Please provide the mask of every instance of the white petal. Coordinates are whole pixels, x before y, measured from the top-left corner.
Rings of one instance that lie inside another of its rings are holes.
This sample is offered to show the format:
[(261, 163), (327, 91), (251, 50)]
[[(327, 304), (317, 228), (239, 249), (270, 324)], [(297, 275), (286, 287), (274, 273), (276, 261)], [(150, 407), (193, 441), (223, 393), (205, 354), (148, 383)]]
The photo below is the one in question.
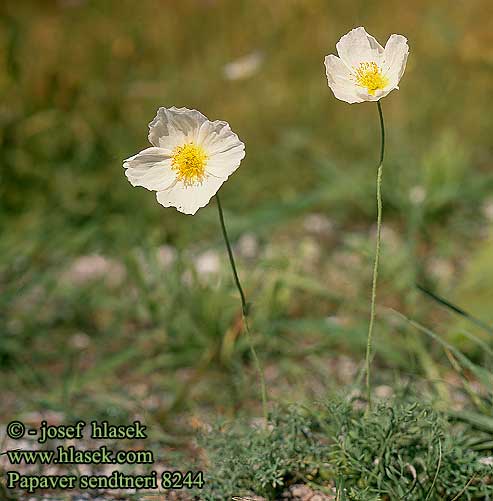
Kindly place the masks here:
[(227, 122), (216, 120), (216, 121), (207, 123), (207, 131), (203, 130), (206, 124), (204, 124), (199, 132), (198, 136), (201, 140), (201, 145), (210, 156), (222, 152), (226, 151), (237, 146), (241, 142), (236, 134), (232, 132), (230, 126)]
[(134, 186), (141, 186), (150, 190), (159, 191), (167, 188), (176, 180), (176, 174), (171, 168), (171, 160), (168, 150), (160, 148), (152, 147), (146, 149), (124, 161), (123, 167), (126, 169), (125, 173), (130, 182)]
[(347, 34), (342, 37), (336, 45), (337, 50), (340, 57), (343, 61), (350, 69), (358, 67), (361, 62), (379, 62), (384, 52), (383, 48), (374, 37), (368, 34), (363, 27), (359, 27), (352, 30)]
[(198, 111), (185, 108), (177, 108), (175, 107), (169, 108), (160, 107), (156, 116), (149, 125), (149, 131), (148, 140), (155, 146), (173, 149), (175, 146), (192, 141), (196, 141), (197, 134), (200, 127), (207, 119), (203, 114)]
[(388, 40), (385, 47), (382, 65), (382, 70), (389, 80), (389, 86), (396, 88), (405, 70), (406, 65), (409, 52), (409, 47), (405, 36), (393, 34)]
[(394, 88), (389, 86), (382, 90), (376, 90), (374, 94), (373, 95), (369, 94), (367, 90), (364, 88), (360, 88), (362, 89), (358, 92), (363, 101), (368, 101), (373, 102), (378, 101), (389, 94)]
[(207, 144), (211, 135), (215, 133), (216, 130), (215, 123), (208, 120), (207, 119), (200, 127), (198, 131), (196, 140), (198, 145), (204, 147), (204, 144)]
[[(206, 167), (206, 171), (215, 176), (226, 178), (238, 168), (245, 155), (245, 145), (231, 129), (228, 123), (221, 121), (207, 122), (207, 134), (203, 137), (201, 145), (207, 153), (208, 159)], [(202, 129), (204, 129), (206, 124), (203, 124), (199, 137), (201, 136)]]
[(124, 167), (127, 167), (125, 164), (129, 164), (128, 166), (132, 166), (144, 164), (153, 164), (162, 161), (162, 160), (171, 158), (171, 154), (169, 150), (157, 147), (149, 147), (135, 155), (124, 160)]
[(166, 190), (157, 192), (156, 196), (159, 203), (165, 207), (176, 207), (178, 211), (192, 215), (196, 213), (199, 208), (204, 207), (217, 192), (225, 180), (225, 178), (220, 178), (213, 176), (207, 176), (200, 185), (186, 186), (183, 182), (179, 181)]
[(355, 82), (352, 74), (348, 68), (341, 59), (334, 55), (328, 55), (325, 59), (325, 65), (328, 84), (337, 99), (342, 100), (351, 104), (358, 103), (365, 101), (358, 94), (359, 89)]
[(236, 145), (228, 150), (215, 154), (208, 159), (206, 167), (206, 171), (214, 176), (219, 177), (226, 178), (234, 172), (239, 166), (242, 160), (245, 156), (244, 145), (239, 139)]

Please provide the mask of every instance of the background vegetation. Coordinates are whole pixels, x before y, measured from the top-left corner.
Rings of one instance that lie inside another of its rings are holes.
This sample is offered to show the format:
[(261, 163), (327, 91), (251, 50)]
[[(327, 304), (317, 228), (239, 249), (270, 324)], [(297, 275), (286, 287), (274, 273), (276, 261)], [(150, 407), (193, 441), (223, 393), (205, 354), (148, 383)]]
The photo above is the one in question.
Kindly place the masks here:
[[(239, 301), (229, 271), (213, 202), (194, 217), (161, 208), (145, 189), (133, 189), (123, 175), (122, 160), (147, 146), (147, 126), (158, 106), (185, 106), (199, 109), (211, 119), (227, 119), (246, 144), (247, 155), (240, 169), (221, 190), (227, 223), (236, 246), (239, 269), (253, 309), (255, 344), (265, 366), (270, 398), (285, 403), (307, 403), (341, 391), (358, 393), (367, 325), (375, 217), (374, 187), (378, 148), (378, 117), (375, 105), (350, 106), (334, 99), (325, 81), (323, 58), (347, 30), (362, 24), (383, 43), (392, 32), (407, 35), (412, 50), (401, 88), (383, 101), (388, 135), (384, 180), (384, 229), (374, 377), (377, 397), (391, 398), (404, 387), (420, 388), (420, 397), (440, 412), (479, 416), (491, 434), (493, 420), (488, 392), (492, 334), (431, 301), (414, 287), (418, 281), (492, 325), (491, 288), (493, 277), (493, 121), (489, 108), (493, 75), (493, 6), (489, 0), (414, 2), (319, 0), (201, 0), (163, 1), (6, 0), (0, 8), (0, 139), (1, 149), (0, 198), (2, 235), (0, 239), (0, 422), (50, 413), (65, 421), (79, 417), (127, 422), (144, 415), (162, 456), (177, 465), (189, 465), (196, 455), (195, 432), (217, 419), (261, 415), (255, 375), (241, 327)], [(448, 348), (395, 313), (393, 309), (430, 328), (450, 344)], [(474, 365), (468, 366), (451, 348), (460, 349)], [(483, 381), (473, 370), (481, 366)]]

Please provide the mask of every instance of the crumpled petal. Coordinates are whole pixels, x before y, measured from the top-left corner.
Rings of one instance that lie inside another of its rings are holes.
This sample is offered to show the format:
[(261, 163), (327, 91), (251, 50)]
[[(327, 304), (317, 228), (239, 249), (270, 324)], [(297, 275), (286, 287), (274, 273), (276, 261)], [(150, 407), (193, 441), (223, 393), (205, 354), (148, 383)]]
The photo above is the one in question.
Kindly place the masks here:
[(378, 64), (384, 52), (384, 49), (375, 38), (367, 33), (364, 27), (359, 27), (352, 30), (341, 38), (336, 47), (339, 56), (342, 60), (350, 69), (357, 68), (361, 62), (375, 62)]
[(149, 125), (149, 133), (148, 138), (151, 144), (155, 146), (173, 149), (175, 147), (186, 142), (190, 142), (195, 140), (200, 126), (208, 120), (203, 114), (196, 110), (190, 110), (186, 108), (179, 108), (173, 107), (169, 109), (162, 107), (157, 110), (157, 115)]
[(191, 186), (186, 186), (183, 182), (179, 181), (172, 185), (169, 189), (157, 192), (156, 197), (159, 203), (165, 207), (174, 207), (179, 211), (186, 214), (194, 215), (198, 209), (207, 205), (211, 198), (216, 194), (220, 187), (226, 179), (213, 176), (208, 176), (203, 179), (202, 183)]
[(401, 35), (393, 34), (388, 40), (385, 47), (382, 63), (382, 71), (389, 79), (389, 84), (394, 88), (398, 88), (398, 84), (404, 73), (409, 53), (409, 48), (406, 37)]
[[(206, 171), (214, 176), (226, 178), (238, 168), (245, 155), (244, 144), (231, 129), (228, 123), (221, 121), (208, 122), (208, 133), (200, 145), (207, 151), (208, 159), (206, 167)], [(203, 124), (202, 128), (207, 124)]]
[(208, 162), (206, 168), (207, 172), (217, 177), (221, 177), (225, 179), (237, 169), (245, 155), (244, 146), (241, 142), (237, 146), (227, 151), (219, 153), (211, 157)]
[(130, 182), (134, 186), (140, 186), (152, 190), (162, 190), (168, 188), (174, 181), (176, 177), (176, 173), (171, 168), (172, 161), (167, 150), (162, 148), (150, 147), (125, 160), (123, 166), (126, 170), (125, 173)]
[(358, 95), (358, 90), (354, 80), (354, 76), (340, 58), (332, 54), (325, 57), (326, 74), (329, 86), (333, 92), (335, 97), (350, 104), (363, 102), (365, 100)]

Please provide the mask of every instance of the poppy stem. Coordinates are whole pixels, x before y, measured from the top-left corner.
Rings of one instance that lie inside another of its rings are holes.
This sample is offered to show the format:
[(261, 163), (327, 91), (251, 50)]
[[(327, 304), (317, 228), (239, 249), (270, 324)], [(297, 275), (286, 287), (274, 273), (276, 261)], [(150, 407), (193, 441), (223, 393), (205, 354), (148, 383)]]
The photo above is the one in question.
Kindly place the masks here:
[(372, 284), (371, 296), (370, 317), (367, 340), (366, 357), (366, 378), (367, 400), (367, 411), (371, 411), (371, 378), (370, 369), (372, 354), (372, 336), (374, 327), (376, 303), (376, 295), (380, 256), (382, 220), (382, 207), (383, 209), (381, 190), (385, 144), (385, 134), (384, 119), (380, 101), (377, 101), (381, 132), (381, 139), (380, 160), (377, 172), (377, 191), (376, 195), (377, 205), (377, 230), (375, 255)]
[(236, 285), (240, 295), (242, 307), (242, 317), (245, 330), (247, 336), (252, 357), (258, 374), (260, 385), (262, 404), (263, 414), (266, 426), (268, 417), (267, 406), (267, 396), (265, 382), (264, 373), (255, 349), (252, 336), (249, 325), (248, 318), (250, 306), (246, 299), (238, 274), (236, 267), (234, 256), (225, 225), (224, 216), (219, 196), (218, 196), (217, 192), (215, 196), (216, 199), (220, 223), (234, 279)]

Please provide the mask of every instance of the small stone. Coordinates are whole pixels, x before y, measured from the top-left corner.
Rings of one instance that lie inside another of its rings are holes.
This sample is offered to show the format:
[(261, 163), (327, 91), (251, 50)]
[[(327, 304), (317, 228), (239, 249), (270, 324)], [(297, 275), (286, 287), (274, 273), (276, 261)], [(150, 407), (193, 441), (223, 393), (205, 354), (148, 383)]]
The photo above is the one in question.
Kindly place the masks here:
[(238, 253), (242, 256), (247, 259), (252, 259), (256, 257), (258, 253), (259, 244), (257, 238), (254, 234), (250, 233), (245, 233), (240, 237), (238, 241), (237, 246)]
[(68, 270), (63, 273), (62, 280), (68, 284), (80, 286), (93, 281), (104, 279), (108, 285), (113, 286), (119, 285), (124, 279), (126, 273), (125, 269), (121, 263), (98, 254), (80, 256), (74, 260)]
[(207, 276), (219, 273), (221, 263), (218, 252), (212, 250), (208, 250), (197, 257), (194, 264), (198, 274), (201, 276)]
[(375, 388), (375, 396), (382, 399), (388, 399), (393, 396), (393, 388), (387, 385), (381, 385)]
[(419, 185), (412, 187), (409, 192), (409, 198), (412, 204), (415, 205), (420, 205), (425, 201), (426, 197), (426, 191), (424, 187)]
[(175, 248), (169, 245), (163, 245), (158, 248), (157, 253), (157, 259), (161, 266), (165, 268), (169, 268), (174, 262), (176, 260), (177, 252)]
[(319, 236), (330, 236), (333, 232), (333, 225), (332, 221), (322, 214), (317, 213), (313, 213), (306, 216), (303, 222), (303, 226), (305, 230), (311, 233), (315, 234)]

